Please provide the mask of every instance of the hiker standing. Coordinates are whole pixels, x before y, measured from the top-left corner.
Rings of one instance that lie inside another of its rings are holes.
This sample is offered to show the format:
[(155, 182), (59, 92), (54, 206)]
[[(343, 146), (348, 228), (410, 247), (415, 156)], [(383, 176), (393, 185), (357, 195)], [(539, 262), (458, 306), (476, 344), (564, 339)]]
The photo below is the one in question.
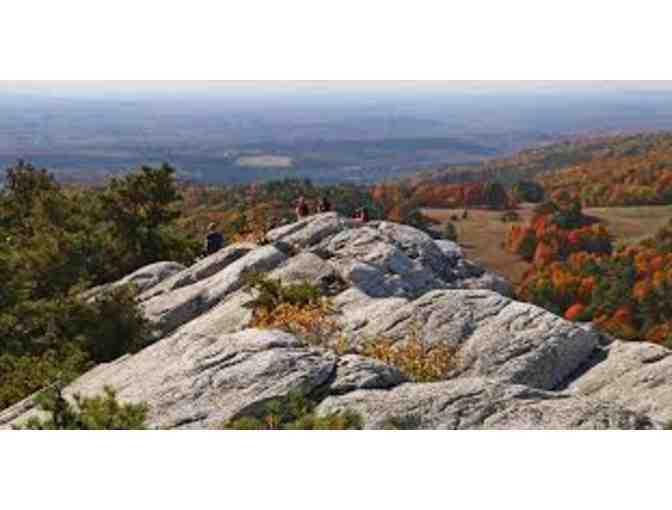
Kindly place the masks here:
[(304, 197), (305, 196), (300, 196), (297, 203), (296, 210), (297, 220), (300, 220), (305, 217), (309, 215), (309, 209)]

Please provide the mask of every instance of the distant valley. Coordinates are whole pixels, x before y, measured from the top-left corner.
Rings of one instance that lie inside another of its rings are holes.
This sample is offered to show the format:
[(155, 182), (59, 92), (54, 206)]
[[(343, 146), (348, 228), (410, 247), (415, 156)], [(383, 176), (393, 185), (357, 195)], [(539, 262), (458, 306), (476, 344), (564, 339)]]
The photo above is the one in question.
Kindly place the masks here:
[(473, 164), (513, 155), (520, 150), (578, 137), (672, 129), (672, 93), (623, 92), (525, 92), (504, 94), (484, 93), (351, 95), (204, 97), (140, 96), (62, 97), (0, 91), (0, 164), (4, 169), (20, 158), (50, 169), (63, 181), (98, 182), (110, 175), (126, 172), (143, 164), (171, 163), (183, 179), (206, 183), (238, 184), (270, 179), (309, 178), (317, 183), (371, 183), (414, 174), (419, 171)]

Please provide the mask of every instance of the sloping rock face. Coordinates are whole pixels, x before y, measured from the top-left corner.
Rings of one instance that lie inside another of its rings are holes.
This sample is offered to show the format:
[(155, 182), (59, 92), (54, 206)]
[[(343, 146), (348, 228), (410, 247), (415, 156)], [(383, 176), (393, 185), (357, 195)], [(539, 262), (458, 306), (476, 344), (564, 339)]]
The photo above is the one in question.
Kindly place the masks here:
[(174, 262), (159, 262), (141, 268), (120, 280), (111, 284), (103, 285), (95, 287), (83, 293), (81, 297), (86, 300), (94, 299), (103, 292), (122, 286), (130, 284), (135, 286), (137, 292), (142, 293), (151, 290), (159, 284), (175, 275), (179, 274), (187, 269), (184, 265)]
[(192, 284), (153, 297), (142, 302), (145, 314), (155, 327), (158, 336), (164, 336), (184, 324), (207, 312), (243, 286), (243, 279), (245, 271), (255, 271), (264, 272), (272, 270), (288, 258), (284, 253), (270, 244), (250, 252), (211, 276)]
[[(654, 424), (646, 417), (613, 404), (562, 394), (555, 394), (481, 378), (463, 378), (432, 384), (408, 383), (397, 370), (374, 360), (352, 355), (340, 357), (322, 350), (306, 348), (297, 337), (279, 331), (247, 329), (237, 333), (215, 337), (177, 333), (132, 356), (95, 368), (67, 388), (66, 394), (96, 395), (107, 385), (117, 388), (119, 398), (126, 401), (147, 402), (150, 407), (149, 426), (153, 428), (219, 428), (227, 421), (243, 416), (261, 415), (269, 400), (288, 398), (290, 393), (326, 397), (317, 409), (319, 415), (350, 409), (360, 413), (367, 428), (381, 428), (392, 424), (396, 427), (431, 428), (653, 428)], [(0, 414), (0, 426), (19, 423), (36, 413), (29, 402), (22, 402)]]
[(386, 427), (424, 429), (607, 429), (646, 429), (654, 426), (645, 416), (624, 409), (619, 406), (595, 400), (582, 399), (565, 394), (545, 392), (520, 385), (509, 385), (481, 378), (458, 378), (447, 382), (418, 384), (410, 383), (400, 385), (390, 390), (358, 390), (342, 396), (329, 397), (320, 404), (318, 411), (325, 414), (347, 409), (356, 411), (364, 418), (365, 428), (377, 429)]
[(95, 395), (106, 385), (114, 386), (121, 400), (147, 402), (151, 409), (149, 427), (186, 428), (204, 428), (215, 427), (227, 420), (258, 411), (271, 399), (286, 397), (291, 390), (308, 394), (327, 381), (336, 370), (336, 356), (305, 349), (297, 338), (282, 332), (248, 329), (235, 334), (216, 337), (187, 335), (178, 333), (157, 343), (130, 357), (98, 367), (81, 377), (66, 389), (66, 394)]
[(145, 301), (174, 290), (197, 283), (214, 275), (259, 246), (252, 243), (238, 243), (227, 247), (214, 254), (199, 261), (190, 267), (174, 273), (168, 278), (163, 279), (160, 283), (161, 284), (146, 288), (140, 295), (140, 300)]
[[(153, 326), (156, 342), (138, 353), (95, 368), (70, 385), (65, 393), (97, 394), (108, 384), (116, 389), (121, 400), (147, 402), (151, 408), (150, 427), (210, 428), (241, 416), (259, 413), (268, 401), (299, 392), (321, 402), (317, 411), (326, 413), (352, 407), (363, 415), (366, 428), (378, 428), (391, 424), (424, 428), (659, 428), (668, 417), (670, 396), (664, 391), (672, 376), (667, 349), (616, 343), (605, 350), (593, 329), (569, 322), (535, 306), (509, 299), (506, 282), (465, 259), (457, 244), (435, 240), (414, 228), (387, 222), (359, 223), (327, 212), (269, 232), (266, 245), (240, 244), (230, 246), (188, 268), (170, 263), (154, 264), (127, 277), (141, 282), (140, 305)], [(287, 284), (306, 280), (318, 285), (331, 300), (340, 332), (353, 343), (379, 339), (404, 343), (415, 336), (429, 347), (446, 342), (458, 350), (458, 363), (449, 380), (430, 384), (414, 383), (392, 366), (354, 354), (339, 355), (322, 348), (307, 346), (301, 339), (283, 332), (249, 329), (253, 312), (246, 306), (256, 295), (243, 285), (247, 271), (261, 271)], [(10, 427), (36, 412), (31, 398), (0, 413), (0, 427)]]
[(655, 344), (615, 341), (606, 348), (595, 353), (595, 364), (569, 385), (569, 390), (578, 395), (596, 398), (616, 403), (650, 416), (660, 422), (667, 424), (672, 423), (672, 351)]
[(461, 371), (463, 375), (493, 377), (513, 383), (519, 383), (542, 389), (555, 389), (583, 363), (590, 357), (598, 344), (598, 335), (591, 330), (582, 328), (533, 305), (517, 302), (490, 291), (478, 290), (440, 290), (429, 292), (416, 300), (408, 301), (392, 298), (380, 300), (345, 302), (341, 321), (345, 329), (351, 336), (362, 340), (380, 338), (401, 341), (413, 334), (430, 345), (439, 342), (446, 342), (461, 349)]

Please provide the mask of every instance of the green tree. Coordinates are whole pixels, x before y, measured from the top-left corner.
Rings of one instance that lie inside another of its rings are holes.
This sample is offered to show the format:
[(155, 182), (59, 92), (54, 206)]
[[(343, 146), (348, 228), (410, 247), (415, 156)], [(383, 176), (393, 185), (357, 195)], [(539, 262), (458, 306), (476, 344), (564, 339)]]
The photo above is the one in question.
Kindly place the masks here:
[(452, 241), (456, 242), (458, 239), (458, 234), (456, 226), (452, 222), (448, 222), (444, 224), (442, 234), (443, 238)]
[(541, 185), (533, 181), (523, 181), (516, 182), (512, 187), (512, 194), (517, 200), (523, 202), (538, 203), (543, 201), (544, 197), (544, 190)]
[(198, 243), (191, 242), (170, 228), (174, 222), (180, 215), (177, 205), (181, 198), (174, 181), (175, 169), (164, 163), (160, 168), (156, 169), (148, 166), (141, 167), (140, 171), (121, 178), (114, 178), (101, 196), (102, 214), (112, 223), (114, 236), (121, 249), (117, 254), (124, 273), (146, 264), (160, 260), (175, 260), (191, 262), (198, 251)]
[[(30, 222), (35, 205), (42, 201), (59, 197), (61, 193), (60, 187), (46, 169), (39, 170), (20, 159), (16, 165), (6, 170), (5, 185), (0, 196), (0, 228), (9, 233), (25, 235), (31, 233)], [(51, 203), (50, 213), (58, 214), (59, 210), (55, 203)]]
[(483, 193), (485, 200), (489, 207), (496, 209), (505, 209), (509, 202), (509, 198), (503, 186), (497, 182), (489, 182), (485, 184)]
[(104, 394), (90, 398), (84, 398), (79, 395), (74, 395), (75, 406), (65, 399), (59, 387), (55, 386), (41, 393), (36, 399), (41, 410), (49, 413), (49, 417), (42, 419), (34, 417), (29, 419), (26, 423), (16, 428), (43, 430), (141, 430), (146, 428), (145, 423), (148, 411), (147, 404), (139, 404), (121, 403), (117, 401), (115, 392), (109, 387), (104, 387)]
[(189, 262), (200, 246), (176, 230), (173, 223), (178, 214), (176, 206), (179, 196), (171, 167), (164, 166), (156, 170), (146, 167), (140, 172), (114, 181), (104, 190), (74, 188), (59, 185), (46, 170), (38, 170), (28, 163), (20, 163), (7, 170), (6, 186), (0, 193), (0, 371), (0, 408), (10, 405), (55, 380), (69, 381), (96, 363), (109, 361), (129, 352), (134, 352), (147, 345), (149, 338), (146, 324), (135, 302), (135, 291), (130, 288), (117, 288), (101, 294), (94, 300), (85, 301), (81, 292), (91, 285), (103, 284), (123, 276), (143, 265), (164, 259)]
[(249, 430), (345, 430), (361, 429), (363, 425), (363, 419), (359, 414), (349, 409), (341, 412), (334, 412), (320, 417), (314, 412), (316, 404), (297, 392), (290, 392), (286, 399), (274, 399), (268, 402), (259, 416), (249, 415), (224, 423), (222, 427), (226, 429)]

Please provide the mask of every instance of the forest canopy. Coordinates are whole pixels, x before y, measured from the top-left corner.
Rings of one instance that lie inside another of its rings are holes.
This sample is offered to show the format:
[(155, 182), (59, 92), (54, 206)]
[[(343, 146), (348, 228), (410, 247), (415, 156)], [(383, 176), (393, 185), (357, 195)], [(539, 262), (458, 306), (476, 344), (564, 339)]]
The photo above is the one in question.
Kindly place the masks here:
[(61, 186), (48, 172), (21, 161), (6, 172), (5, 186), (0, 196), (0, 275), (3, 282), (0, 292), (0, 409), (55, 381), (67, 382), (96, 363), (108, 361), (144, 346), (147, 339), (146, 324), (135, 304), (133, 288), (121, 287), (94, 300), (86, 300), (82, 294), (86, 288), (115, 280), (146, 264), (162, 260), (192, 261), (199, 245), (175, 227), (180, 197), (174, 182), (174, 170), (166, 164), (158, 168), (145, 167), (122, 178), (113, 179), (105, 188), (93, 189)]

